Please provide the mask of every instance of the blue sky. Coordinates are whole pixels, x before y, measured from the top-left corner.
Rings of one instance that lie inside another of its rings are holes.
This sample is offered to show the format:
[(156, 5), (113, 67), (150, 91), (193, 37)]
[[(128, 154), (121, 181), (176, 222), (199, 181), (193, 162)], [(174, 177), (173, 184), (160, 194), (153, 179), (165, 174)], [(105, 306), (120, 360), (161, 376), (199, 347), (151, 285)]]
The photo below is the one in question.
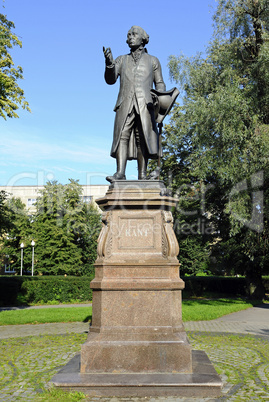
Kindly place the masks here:
[[(43, 185), (49, 180), (56, 180), (63, 184), (67, 183), (69, 178), (78, 179), (80, 184), (107, 184), (105, 177), (115, 172), (115, 160), (110, 155), (114, 118), (113, 110), (118, 92), (119, 83), (109, 87), (104, 80), (104, 61), (102, 46), (111, 47), (114, 58), (129, 51), (126, 41), (127, 30), (133, 25), (141, 25), (150, 36), (148, 52), (160, 59), (167, 90), (176, 85), (170, 81), (167, 64), (169, 56), (183, 54), (190, 56), (199, 51), (203, 52), (212, 34), (212, 14), (216, 4), (215, 0), (171, 0), (166, 2), (158, 0), (138, 0), (130, 2), (125, 0), (4, 0), (5, 7), (0, 12), (6, 14), (8, 19), (15, 22), (15, 32), (23, 42), (23, 49), (14, 49), (12, 53), (15, 64), (23, 66), (24, 80), (19, 82), (30, 105), (32, 114), (19, 109), (19, 119), (0, 120), (0, 185)], [(127, 179), (137, 179), (136, 161), (128, 163), (127, 172)]]

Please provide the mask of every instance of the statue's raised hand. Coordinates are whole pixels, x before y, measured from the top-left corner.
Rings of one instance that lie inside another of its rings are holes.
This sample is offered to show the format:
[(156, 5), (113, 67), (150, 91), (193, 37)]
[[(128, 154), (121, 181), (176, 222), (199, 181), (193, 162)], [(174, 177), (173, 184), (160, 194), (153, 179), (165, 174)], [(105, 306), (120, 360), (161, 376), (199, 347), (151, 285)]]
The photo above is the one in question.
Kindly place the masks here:
[(107, 48), (103, 47), (103, 52), (105, 57), (106, 65), (108, 66), (112, 64), (113, 62), (113, 56), (110, 48)]

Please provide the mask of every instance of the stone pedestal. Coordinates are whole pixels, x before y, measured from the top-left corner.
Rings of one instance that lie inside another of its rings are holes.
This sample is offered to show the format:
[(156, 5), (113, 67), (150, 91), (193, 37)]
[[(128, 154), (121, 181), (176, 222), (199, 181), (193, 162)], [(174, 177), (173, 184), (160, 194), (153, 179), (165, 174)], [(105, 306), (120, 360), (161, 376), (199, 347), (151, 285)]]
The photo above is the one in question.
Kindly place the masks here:
[(98, 240), (98, 257), (95, 264), (95, 278), (91, 283), (93, 294), (93, 302), (92, 323), (86, 343), (82, 345), (80, 361), (80, 370), (71, 386), (69, 369), (69, 383), (61, 377), (55, 378), (54, 383), (59, 386), (86, 390), (89, 395), (112, 395), (130, 396), (130, 386), (135, 395), (174, 395), (205, 396), (217, 396), (220, 392), (221, 382), (214, 370), (205, 354), (202, 360), (207, 367), (206, 376), (202, 377), (196, 354), (195, 360), (182, 323), (181, 304), (181, 293), (185, 283), (179, 278), (179, 264), (177, 258), (179, 248), (173, 229), (173, 220), (171, 210), (177, 204), (175, 199), (164, 194), (166, 190), (162, 182), (150, 181), (119, 181), (111, 185), (105, 197), (96, 201), (103, 211), (103, 227)]
[(95, 265), (96, 275), (91, 284), (93, 291), (93, 318), (87, 342), (82, 346), (81, 357), (81, 373), (108, 372), (126, 373), (179, 372), (190, 373), (192, 369), (191, 350), (182, 324), (181, 313), (181, 291), (184, 287), (184, 282), (179, 278), (178, 245), (173, 229), (171, 209), (175, 204), (175, 199), (159, 194), (166, 189), (158, 182), (150, 185), (146, 182), (116, 182), (112, 188), (108, 190), (106, 197), (96, 201), (103, 210), (103, 227), (98, 244), (98, 257)]

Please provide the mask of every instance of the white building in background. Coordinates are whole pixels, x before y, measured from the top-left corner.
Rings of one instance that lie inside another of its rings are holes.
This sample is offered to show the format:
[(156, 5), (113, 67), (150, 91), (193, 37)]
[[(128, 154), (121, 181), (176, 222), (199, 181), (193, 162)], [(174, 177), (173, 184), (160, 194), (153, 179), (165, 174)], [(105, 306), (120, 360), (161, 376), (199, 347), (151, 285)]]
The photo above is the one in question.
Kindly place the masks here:
[[(35, 212), (35, 204), (36, 200), (39, 195), (40, 190), (44, 189), (44, 186), (0, 186), (0, 191), (5, 190), (3, 191), (7, 192), (9, 197), (13, 197), (18, 198), (25, 204), (30, 213)], [(99, 198), (102, 198), (106, 193), (108, 189), (109, 185), (81, 185), (83, 192), (82, 197), (85, 202), (89, 202), (94, 201)]]

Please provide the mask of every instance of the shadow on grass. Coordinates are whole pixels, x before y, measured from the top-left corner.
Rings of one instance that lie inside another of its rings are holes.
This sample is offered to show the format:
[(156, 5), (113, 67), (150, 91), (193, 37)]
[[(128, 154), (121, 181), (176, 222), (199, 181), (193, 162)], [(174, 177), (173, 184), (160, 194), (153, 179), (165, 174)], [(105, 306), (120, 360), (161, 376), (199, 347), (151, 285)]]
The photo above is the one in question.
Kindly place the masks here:
[(29, 309), (30, 305), (22, 305), (24, 306), (20, 306), (4, 307), (0, 307), (0, 311), (6, 311), (21, 310)]
[(88, 315), (83, 321), (85, 323), (90, 322), (92, 318), (92, 315)]
[(183, 304), (186, 305), (190, 306), (199, 305), (208, 305), (212, 306), (227, 305), (242, 304), (247, 303), (245, 304), (250, 304), (254, 307), (256, 307), (269, 308), (269, 304), (263, 304), (261, 300), (257, 300), (237, 299), (236, 298), (232, 299), (221, 298), (219, 299), (183, 299)]
[(269, 303), (262, 303), (262, 302), (259, 304), (254, 305), (254, 307), (260, 307), (258, 308), (268, 309), (269, 311)]

